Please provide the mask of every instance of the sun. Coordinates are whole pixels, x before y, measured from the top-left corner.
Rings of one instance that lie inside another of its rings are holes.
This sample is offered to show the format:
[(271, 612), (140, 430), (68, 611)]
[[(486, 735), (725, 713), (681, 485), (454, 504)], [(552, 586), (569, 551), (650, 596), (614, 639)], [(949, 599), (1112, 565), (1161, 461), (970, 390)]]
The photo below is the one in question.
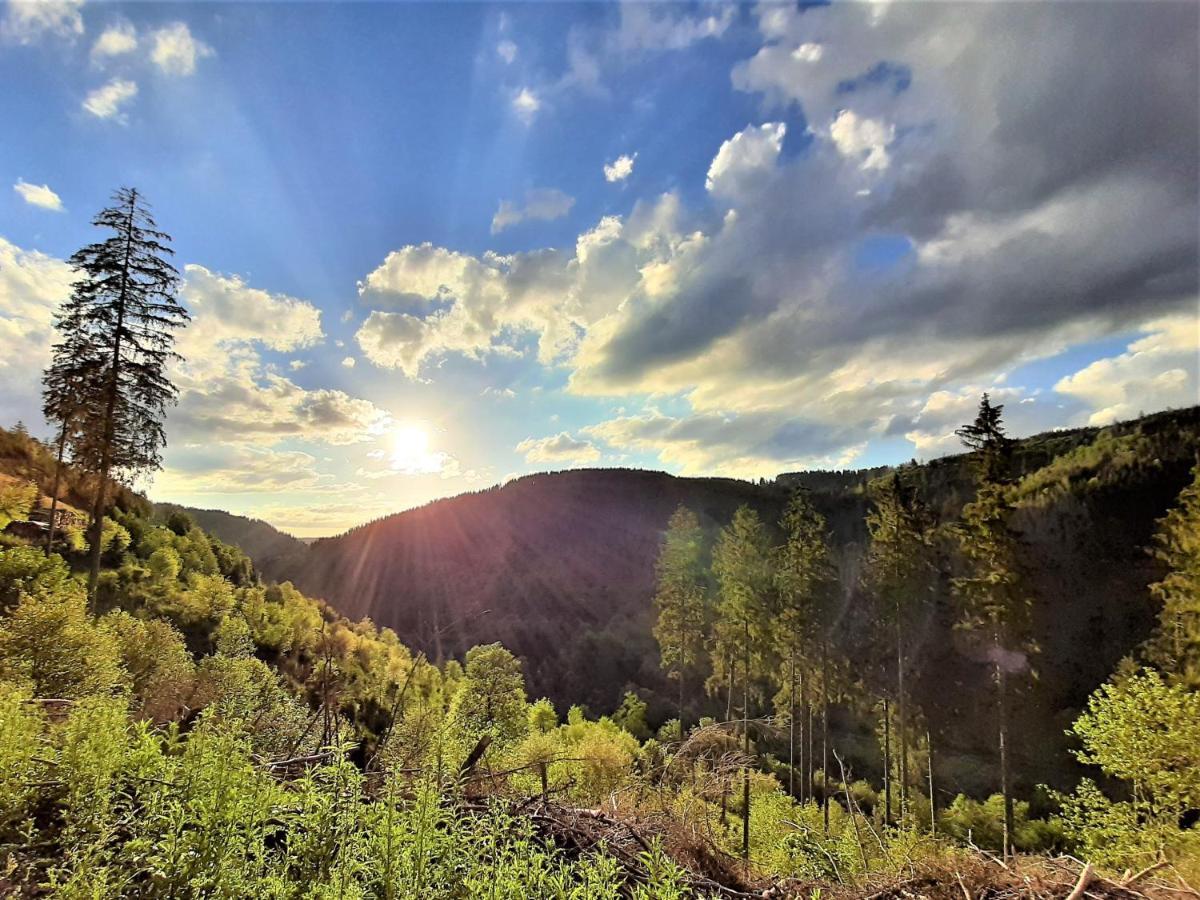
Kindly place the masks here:
[(433, 474), (443, 471), (448, 456), (444, 453), (431, 451), (429, 433), (422, 425), (411, 423), (406, 423), (396, 426), (391, 433), (390, 469), (398, 473), (410, 475)]

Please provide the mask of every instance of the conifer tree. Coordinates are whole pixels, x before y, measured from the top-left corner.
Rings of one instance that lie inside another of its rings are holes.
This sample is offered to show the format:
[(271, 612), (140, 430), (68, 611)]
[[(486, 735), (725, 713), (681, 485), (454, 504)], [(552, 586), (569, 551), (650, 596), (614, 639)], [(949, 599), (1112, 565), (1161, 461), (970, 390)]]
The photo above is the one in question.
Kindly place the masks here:
[[(750, 746), (748, 726), (751, 681), (768, 670), (772, 648), (771, 607), (772, 581), (770, 536), (756, 512), (744, 504), (737, 510), (731, 523), (721, 531), (713, 551), (713, 573), (717, 581), (719, 596), (714, 634), (717, 653), (740, 667), (742, 676), (742, 724), (744, 753), (749, 760)], [(743, 859), (748, 862), (750, 813), (749, 770), (748, 766), (743, 776)]]
[[(880, 623), (892, 632), (895, 681), (893, 698), (895, 706), (898, 767), (899, 808), (902, 821), (908, 809), (908, 783), (909, 715), (905, 676), (908, 665), (906, 635), (914, 618), (929, 596), (930, 542), (930, 527), (928, 515), (913, 491), (904, 485), (898, 473), (894, 472), (868, 486), (873, 506), (867, 517), (867, 526), (871, 539), (866, 558), (865, 581), (878, 610)], [(886, 781), (887, 810), (890, 817), (892, 778)]]
[(1010, 675), (1028, 671), (1027, 654), (1035, 649), (1029, 635), (1031, 602), (1018, 571), (1019, 543), (1008, 522), (1013, 510), (1002, 479), (1006, 464), (1008, 441), (1003, 432), (999, 406), (992, 406), (984, 393), (976, 421), (956, 432), (977, 455), (978, 488), (974, 500), (965, 506), (956, 533), (966, 572), (953, 580), (953, 589), (963, 608), (959, 627), (980, 634), (988, 646), (987, 654), (992, 665), (997, 701), (997, 726), (1001, 793), (1004, 801), (1004, 854), (1011, 853), (1015, 825), (1013, 796), (1011, 791), (1008, 683)]
[(685, 704), (686, 700), (685, 685), (688, 673), (695, 670), (703, 657), (709, 617), (703, 562), (703, 533), (697, 517), (692, 511), (681, 505), (671, 517), (657, 564), (657, 587), (655, 602), (658, 615), (653, 631), (660, 648), (661, 664), (664, 670), (678, 681), (678, 704), (681, 735), (686, 733)]
[(1200, 691), (1200, 463), (1193, 470), (1193, 481), (1181, 493), (1177, 505), (1161, 522), (1157, 533), (1155, 555), (1169, 566), (1169, 572), (1162, 580), (1151, 586), (1152, 593), (1161, 603), (1158, 626), (1147, 647), (1149, 659), (1164, 672), (1170, 682), (1194, 691)]
[(47, 381), (47, 389), (56, 399), (52, 409), (56, 422), (64, 421), (60, 385), (82, 386), (80, 407), (70, 418), (78, 429), (73, 448), (74, 460), (97, 477), (89, 540), (92, 554), (88, 593), (93, 595), (99, 575), (102, 525), (107, 503), (108, 483), (111, 476), (128, 477), (159, 467), (165, 438), (163, 424), (167, 406), (175, 402), (176, 390), (166, 376), (166, 365), (178, 356), (173, 352), (174, 332), (190, 319), (175, 296), (179, 280), (177, 271), (168, 261), (170, 236), (159, 230), (142, 197), (135, 189), (123, 188), (114, 193), (114, 205), (102, 210), (93, 221), (94, 226), (113, 230), (111, 237), (79, 249), (69, 261), (80, 276), (58, 317), (63, 363)]
[[(811, 671), (813, 661), (821, 657), (821, 642), (826, 628), (834, 577), (826, 536), (825, 520), (803, 493), (797, 492), (790, 499), (781, 523), (785, 541), (775, 553), (775, 584), (778, 607), (773, 636), (777, 654), (784, 660), (782, 679), (787, 697), (789, 725), (789, 793), (794, 793), (796, 695), (798, 686), (804, 698), (801, 705), (807, 707), (807, 689), (811, 678), (805, 678), (805, 670)], [(807, 778), (802, 791), (811, 792), (812, 784)]]

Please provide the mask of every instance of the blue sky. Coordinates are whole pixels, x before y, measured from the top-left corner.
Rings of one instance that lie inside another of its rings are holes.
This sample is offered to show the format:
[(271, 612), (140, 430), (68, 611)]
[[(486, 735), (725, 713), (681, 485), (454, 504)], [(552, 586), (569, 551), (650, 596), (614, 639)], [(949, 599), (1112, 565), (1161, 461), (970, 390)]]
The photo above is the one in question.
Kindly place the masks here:
[(117, 185), (137, 185), (173, 237), (195, 323), (182, 339), (181, 402), (169, 420), (166, 468), (148, 486), (153, 497), (258, 515), (299, 534), (326, 534), (392, 511), (527, 472), (583, 465), (647, 466), (682, 473), (761, 477), (801, 467), (862, 466), (944, 453), (985, 388), (1005, 401), (1014, 433), (1111, 420), (1197, 400), (1197, 11), (1191, 4), (837, 4), (822, 7), (649, 4), (36, 3), (0, 6), (0, 385), (0, 419), (41, 427), (35, 383), (50, 342), (50, 315), (71, 284), (63, 259), (97, 235), (88, 222)]

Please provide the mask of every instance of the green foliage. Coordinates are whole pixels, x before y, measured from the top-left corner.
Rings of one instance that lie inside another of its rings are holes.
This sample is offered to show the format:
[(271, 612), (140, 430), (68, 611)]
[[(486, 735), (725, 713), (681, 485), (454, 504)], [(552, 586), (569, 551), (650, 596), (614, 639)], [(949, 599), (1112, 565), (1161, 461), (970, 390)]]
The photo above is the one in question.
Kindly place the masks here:
[(520, 662), (507, 650), (498, 644), (472, 648), (466, 655), (465, 676), (453, 700), (451, 716), (464, 735), (470, 736), (471, 741), (486, 735), (499, 747), (518, 741), (524, 734), (528, 726), (523, 676)]
[(652, 733), (646, 721), (647, 705), (635, 692), (630, 691), (625, 694), (621, 706), (613, 713), (612, 720), (618, 726), (628, 732), (640, 741), (650, 738)]
[[(962, 843), (972, 843), (982, 848), (999, 852), (1003, 849), (1004, 803), (1002, 795), (995, 793), (982, 802), (959, 794), (949, 806), (938, 813), (938, 830)], [(1024, 852), (1049, 852), (1064, 846), (1064, 825), (1056, 816), (1049, 819), (1030, 818), (1030, 803), (1022, 801), (1014, 805), (1015, 828), (1013, 842), (1016, 848)]]
[(121, 666), (118, 642), (110, 632), (97, 624), (88, 614), (82, 588), (74, 581), (62, 590), (22, 594), (15, 608), (0, 621), (0, 678), (29, 682), (38, 697), (73, 699), (122, 688), (127, 682), (127, 675)]
[(1090, 781), (1085, 781), (1074, 795), (1062, 798), (1068, 831), (1097, 859), (1119, 866), (1150, 862), (1161, 852), (1174, 857), (1200, 851), (1200, 830), (1180, 826), (1185, 813), (1200, 807), (1200, 695), (1177, 684), (1169, 684), (1154, 670), (1147, 669), (1119, 677), (1099, 688), (1071, 730), (1083, 745), (1076, 754), (1081, 762), (1099, 767), (1104, 774), (1121, 782), (1128, 788), (1128, 799), (1111, 801)]
[(31, 547), (15, 547), (0, 551), (0, 613), (6, 612), (15, 605), (22, 594), (37, 596), (48, 596), (67, 591), (71, 576), (69, 569), (62, 558), (56, 554), (47, 556), (39, 550)]
[(5, 482), (0, 482), (0, 531), (13, 520), (23, 520), (28, 516), (37, 500), (39, 492), (36, 484), (29, 482)]
[(1171, 680), (1194, 691), (1200, 690), (1200, 463), (1193, 470), (1193, 481), (1182, 491), (1177, 505), (1161, 522), (1156, 537), (1155, 555), (1169, 566), (1168, 574), (1159, 582), (1151, 586), (1151, 593), (1161, 604), (1158, 627), (1148, 646), (1149, 659), (1160, 667)]

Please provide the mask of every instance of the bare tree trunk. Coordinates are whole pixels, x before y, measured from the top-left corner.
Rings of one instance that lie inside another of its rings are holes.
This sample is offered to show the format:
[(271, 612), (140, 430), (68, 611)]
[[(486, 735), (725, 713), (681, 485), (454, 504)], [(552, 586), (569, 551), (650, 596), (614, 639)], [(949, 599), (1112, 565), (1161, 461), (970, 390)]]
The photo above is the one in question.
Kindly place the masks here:
[(928, 784), (929, 794), (931, 835), (937, 835), (934, 785), (933, 762), (933, 750), (930, 730), (926, 729), (927, 747)]
[(736, 664), (735, 659), (731, 653), (728, 660), (729, 666), (729, 674), (727, 694), (727, 704), (725, 720), (727, 722), (732, 721), (732, 699), (734, 684), (734, 676)]
[(892, 823), (892, 787), (891, 764), (890, 731), (890, 710), (888, 698), (884, 697), (882, 702), (883, 706), (883, 776), (885, 800), (885, 815), (884, 820), (885, 826)]
[(995, 669), (998, 697), (999, 719), (999, 747), (1001, 788), (1004, 804), (1003, 854), (1006, 859), (1013, 852), (1012, 842), (1014, 834), (1014, 807), (1010, 781), (1009, 760), (1009, 737), (1006, 675), (1002, 665), (998, 662)]
[(749, 682), (750, 660), (749, 624), (747, 620), (744, 633), (745, 649), (743, 680), (743, 748), (745, 759), (743, 777), (743, 821), (742, 850), (743, 864), (748, 874), (749, 868), (750, 817), (750, 742), (748, 728)]
[(47, 557), (51, 554), (55, 533), (56, 518), (58, 505), (58, 497), (68, 423), (65, 419), (61, 427), (57, 445), (56, 463), (51, 496), (51, 503), (49, 519), (49, 525), (45, 547), (45, 553)]
[[(814, 705), (808, 702), (806, 697), (805, 702), (807, 723), (806, 728), (807, 743), (806, 782), (807, 797), (810, 801), (814, 799), (815, 748), (814, 723)], [(807, 692), (807, 686), (803, 689)]]
[(828, 655), (827, 640), (823, 635), (821, 652), (822, 659), (822, 799), (824, 832), (828, 835), (830, 822), (828, 780), (828, 716), (829, 708), (828, 685)]
[(901, 823), (905, 821), (908, 809), (908, 792), (907, 788), (908, 768), (908, 743), (904, 678), (905, 660), (904, 653), (903, 626), (898, 613), (896, 630), (897, 646), (897, 691), (896, 704), (898, 740), (899, 815)]
[(796, 675), (794, 641), (790, 658), (789, 685), (789, 753), (788, 786), (789, 798), (795, 798), (795, 726), (796, 704)]

